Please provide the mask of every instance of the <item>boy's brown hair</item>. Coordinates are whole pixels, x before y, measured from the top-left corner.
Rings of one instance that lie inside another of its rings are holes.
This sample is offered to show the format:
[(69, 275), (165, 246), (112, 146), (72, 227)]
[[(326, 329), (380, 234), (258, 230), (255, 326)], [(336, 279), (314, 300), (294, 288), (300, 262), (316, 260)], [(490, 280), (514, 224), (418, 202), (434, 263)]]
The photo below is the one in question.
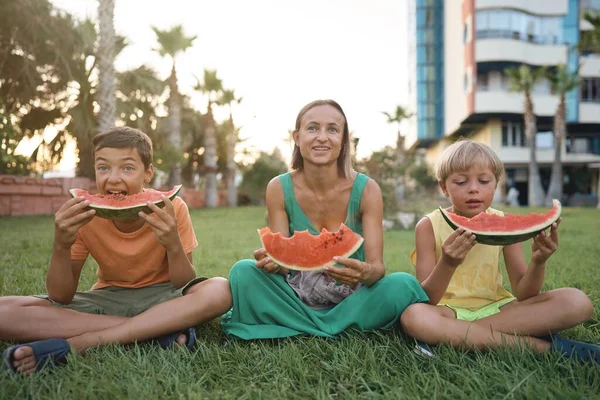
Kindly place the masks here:
[(437, 160), (435, 168), (436, 180), (444, 182), (452, 173), (459, 172), (463, 172), (474, 166), (480, 166), (484, 168), (490, 168), (498, 183), (504, 172), (504, 168), (503, 164), (495, 152), (487, 145), (467, 139), (462, 139), (454, 143), (444, 150)]
[(115, 127), (96, 135), (92, 140), (93, 154), (94, 159), (96, 151), (106, 148), (115, 148), (119, 149), (126, 148), (136, 149), (137, 150), (147, 170), (153, 162), (153, 153), (152, 142), (148, 135), (137, 129), (129, 127)]

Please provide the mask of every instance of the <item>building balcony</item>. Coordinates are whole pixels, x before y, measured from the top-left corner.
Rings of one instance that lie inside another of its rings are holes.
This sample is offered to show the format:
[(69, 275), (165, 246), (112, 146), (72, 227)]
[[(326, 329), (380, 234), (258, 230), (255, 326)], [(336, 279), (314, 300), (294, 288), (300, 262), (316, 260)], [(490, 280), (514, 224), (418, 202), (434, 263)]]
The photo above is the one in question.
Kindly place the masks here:
[(600, 102), (580, 102), (579, 107), (579, 121), (577, 122), (584, 123), (600, 123)]
[(600, 56), (596, 55), (588, 55), (580, 57), (580, 68), (579, 73), (581, 77), (600, 77)]
[[(522, 114), (524, 109), (524, 94), (515, 92), (503, 91), (486, 91), (478, 90), (475, 94), (475, 104), (474, 109), (475, 113), (500, 113)], [(537, 116), (552, 116), (555, 112), (559, 101), (558, 96), (538, 94), (534, 94), (533, 98), (534, 110)]]
[(568, 10), (568, 0), (554, 0), (550, 1), (546, 0), (529, 0), (525, 1), (521, 0), (476, 0), (476, 10), (491, 9), (515, 9), (525, 11), (531, 14), (543, 16), (544, 15), (553, 16), (566, 14)]
[(479, 63), (482, 62), (512, 62), (540, 66), (564, 64), (567, 62), (567, 46), (558, 44), (546, 45), (541, 45), (519, 40), (508, 38), (484, 38), (478, 37), (475, 43), (475, 61)]
[[(525, 147), (501, 147), (494, 149), (502, 162), (509, 165), (523, 165), (529, 163), (529, 148)], [(561, 158), (562, 163), (566, 165), (571, 164), (584, 164), (600, 162), (600, 155), (594, 154), (590, 151), (584, 152), (566, 152), (563, 147)], [(547, 166), (552, 164), (554, 160), (554, 148), (549, 148), (539, 149), (536, 149), (536, 160), (538, 164)]]

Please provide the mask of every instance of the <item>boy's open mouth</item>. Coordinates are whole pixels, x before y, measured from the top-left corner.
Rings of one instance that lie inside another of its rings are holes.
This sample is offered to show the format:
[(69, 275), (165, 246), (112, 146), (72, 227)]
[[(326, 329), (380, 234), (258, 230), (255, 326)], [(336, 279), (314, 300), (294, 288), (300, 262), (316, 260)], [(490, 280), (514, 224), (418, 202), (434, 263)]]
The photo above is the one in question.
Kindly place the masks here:
[(126, 196), (127, 194), (127, 192), (125, 191), (118, 191), (112, 190), (108, 190), (107, 189), (106, 194), (111, 195), (119, 195)]

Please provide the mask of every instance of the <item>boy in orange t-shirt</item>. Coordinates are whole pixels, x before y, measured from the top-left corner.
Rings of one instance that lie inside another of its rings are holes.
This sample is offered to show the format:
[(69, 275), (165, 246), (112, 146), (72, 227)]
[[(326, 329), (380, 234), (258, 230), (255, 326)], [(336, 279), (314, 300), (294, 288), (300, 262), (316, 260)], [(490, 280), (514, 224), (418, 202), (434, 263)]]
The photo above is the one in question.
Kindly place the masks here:
[[(3, 368), (30, 375), (46, 364), (64, 363), (70, 351), (82, 352), (91, 347), (117, 343), (124, 344), (154, 339), (164, 348), (176, 343), (191, 347), (195, 340), (194, 326), (215, 318), (231, 308), (231, 295), (228, 281), (223, 278), (197, 278), (192, 262), (192, 250), (198, 246), (186, 204), (178, 197), (172, 201), (163, 196), (165, 207), (161, 209), (149, 201), (152, 214), (139, 213), (139, 219), (115, 221), (95, 217), (95, 210), (86, 208), (90, 203), (81, 196), (68, 200), (55, 215), (55, 230), (53, 250), (46, 281), (48, 294), (37, 296), (12, 296), (0, 298), (0, 340), (37, 341), (7, 348), (3, 353)], [(102, 194), (119, 193), (129, 195), (142, 192), (153, 176), (152, 143), (147, 135), (135, 129), (120, 127), (99, 134), (92, 140), (97, 190)], [(80, 274), (89, 253), (98, 263), (97, 282), (90, 291), (76, 292)]]

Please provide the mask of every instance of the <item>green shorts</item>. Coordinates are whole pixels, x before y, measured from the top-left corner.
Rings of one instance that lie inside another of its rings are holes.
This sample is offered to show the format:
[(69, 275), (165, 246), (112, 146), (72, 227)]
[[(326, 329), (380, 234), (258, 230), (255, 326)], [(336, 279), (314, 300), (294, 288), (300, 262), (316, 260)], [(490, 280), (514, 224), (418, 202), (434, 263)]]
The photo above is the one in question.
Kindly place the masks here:
[(139, 314), (163, 302), (183, 296), (185, 290), (194, 285), (207, 279), (203, 277), (199, 277), (190, 281), (186, 285), (179, 289), (174, 288), (170, 282), (160, 283), (145, 287), (139, 288), (126, 288), (111, 286), (99, 289), (81, 292), (76, 293), (71, 303), (65, 305), (50, 299), (48, 295), (36, 295), (33, 297), (49, 300), (53, 306), (69, 309), (84, 313), (131, 317)]
[(474, 321), (480, 319), (499, 313), (501, 307), (515, 300), (515, 298), (505, 298), (487, 305), (475, 310), (473, 310), (447, 305), (440, 305), (447, 307), (451, 309), (455, 312), (457, 319), (467, 321)]

